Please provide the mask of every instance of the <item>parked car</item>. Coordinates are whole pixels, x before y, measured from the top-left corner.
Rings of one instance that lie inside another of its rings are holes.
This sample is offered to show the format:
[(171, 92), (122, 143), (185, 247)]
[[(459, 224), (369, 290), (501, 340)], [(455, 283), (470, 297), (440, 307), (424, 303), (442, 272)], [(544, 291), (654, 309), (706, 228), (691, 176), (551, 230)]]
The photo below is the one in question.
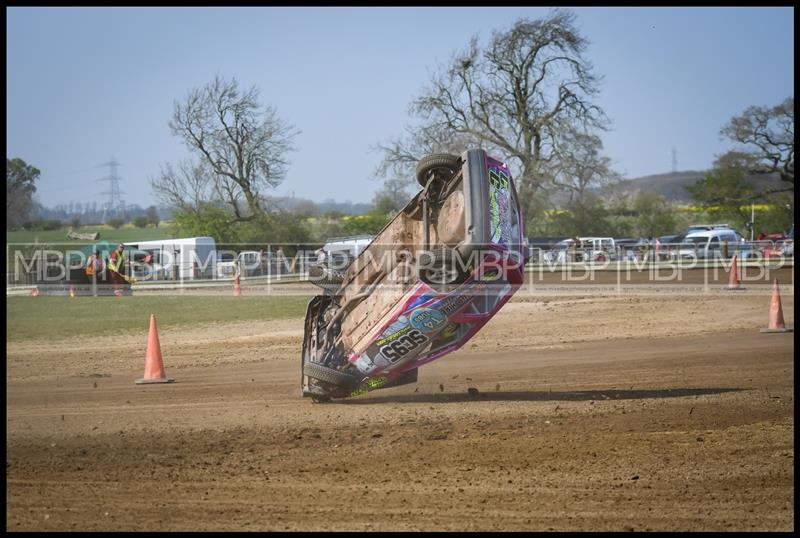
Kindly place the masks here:
[(707, 231), (719, 229), (731, 229), (728, 223), (721, 223), (719, 224), (696, 224), (689, 226), (686, 232), (686, 235), (701, 231)]
[(635, 238), (617, 238), (615, 241), (619, 258), (623, 260), (633, 261), (636, 260), (640, 245), (642, 240)]
[(573, 239), (564, 239), (555, 244), (551, 249), (544, 253), (544, 261), (551, 264), (565, 263), (571, 250), (571, 246), (574, 241)]
[(524, 262), (523, 220), (515, 186), (507, 165), (474, 148), (459, 155), (431, 154), (418, 162), (416, 179), (424, 187), (386, 226), (339, 276), (322, 266), (314, 280), (325, 291), (311, 300), (307, 309), (301, 357), (301, 394), (317, 401), (349, 397), (373, 390), (415, 382), (419, 367), (459, 349), (483, 327), (511, 297), (522, 283)]
[(216, 273), (218, 278), (234, 278), (238, 264), (240, 276), (244, 278), (251, 276), (255, 276), (267, 274), (270, 261), (269, 252), (248, 250), (242, 251), (235, 255), (233, 252), (225, 251), (219, 251), (217, 255)]
[(532, 236), (530, 237), (525, 237), (531, 261), (538, 263), (542, 263), (548, 260), (548, 253), (555, 247), (553, 246), (568, 238), (561, 236)]
[(615, 240), (610, 237), (578, 237), (579, 243), (577, 249), (583, 252), (583, 260), (589, 262), (604, 262), (608, 260), (615, 260), (617, 257), (617, 246)]
[(566, 239), (559, 242), (549, 251), (544, 254), (545, 261), (551, 264), (562, 263), (568, 260), (578, 262), (601, 263), (607, 260), (613, 260), (617, 259), (617, 245), (614, 238), (608, 237), (578, 237), (573, 239)]
[(682, 259), (710, 259), (722, 256), (724, 247), (727, 247), (727, 253), (729, 257), (737, 253), (740, 260), (756, 256), (751, 244), (735, 231), (731, 229), (720, 228), (687, 234), (678, 250), (671, 252), (673, 258)]
[(794, 225), (793, 223), (786, 232), (783, 240), (775, 243), (775, 251), (779, 256), (786, 257), (793, 257), (794, 237)]

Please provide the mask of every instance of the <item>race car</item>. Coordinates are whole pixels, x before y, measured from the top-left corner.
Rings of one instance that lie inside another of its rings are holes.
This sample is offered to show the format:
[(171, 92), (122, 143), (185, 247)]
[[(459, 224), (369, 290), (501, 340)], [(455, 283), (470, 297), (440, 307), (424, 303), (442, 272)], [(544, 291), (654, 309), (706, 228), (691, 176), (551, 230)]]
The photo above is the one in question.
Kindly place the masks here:
[(310, 268), (310, 279), (324, 290), (311, 300), (307, 308), (301, 357), (301, 394), (317, 402), (360, 395), (373, 390), (417, 382), (419, 367), (459, 349), (487, 323), (521, 286), (527, 253), (523, 235), (523, 219), (514, 182), (507, 165), (479, 149), (469, 149), (460, 155), (432, 154), (418, 161), (415, 177), (423, 189), (380, 231), (366, 248), (346, 266), (335, 266), (331, 258)]

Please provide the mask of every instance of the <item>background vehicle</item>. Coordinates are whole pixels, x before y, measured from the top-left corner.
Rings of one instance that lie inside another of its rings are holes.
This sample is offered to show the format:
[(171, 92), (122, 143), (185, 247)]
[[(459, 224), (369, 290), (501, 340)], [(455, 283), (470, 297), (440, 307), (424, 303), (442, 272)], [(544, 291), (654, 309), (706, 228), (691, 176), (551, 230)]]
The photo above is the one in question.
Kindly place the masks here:
[(686, 235), (701, 231), (708, 231), (718, 229), (731, 229), (729, 225), (725, 223), (719, 224), (697, 224), (689, 226), (686, 232)]
[(358, 235), (354, 236), (334, 238), (329, 239), (322, 248), (326, 255), (330, 260), (332, 266), (339, 269), (343, 269), (359, 255), (363, 252), (372, 241), (374, 237), (370, 235)]
[(792, 224), (789, 229), (785, 232), (780, 240), (775, 240), (774, 245), (770, 250), (769, 255), (766, 250), (764, 252), (765, 256), (772, 256), (793, 257), (794, 237), (794, 224)]
[(522, 283), (524, 260), (521, 213), (513, 181), (507, 166), (478, 149), (455, 155), (435, 154), (422, 159), (417, 166), (417, 181), (424, 187), (349, 265), (338, 287), (316, 282), (329, 292), (314, 298), (308, 305), (301, 359), (302, 395), (319, 401), (350, 396), (385, 387), (415, 382), (418, 367), (460, 348), (506, 303)]
[(603, 262), (609, 260), (615, 260), (617, 257), (616, 244), (614, 239), (610, 237), (579, 237), (578, 250), (583, 251), (583, 260), (589, 262)]
[(553, 264), (560, 263), (565, 263), (571, 251), (571, 246), (574, 241), (573, 239), (564, 239), (555, 244), (552, 249), (544, 253), (544, 260), (549, 263)]
[[(615, 240), (610, 237), (579, 237), (574, 239), (566, 239), (559, 242), (549, 251), (545, 253), (544, 257), (545, 261), (552, 264), (559, 263), (563, 263), (567, 260), (578, 262), (603, 262), (607, 260), (613, 260), (617, 259), (617, 246)], [(574, 253), (574, 261), (572, 258)]]
[(234, 252), (224, 251), (217, 251), (216, 278), (233, 278), (236, 270), (236, 264), (238, 263), (241, 277), (255, 276), (267, 274), (270, 261), (269, 253), (262, 251), (257, 251), (250, 250), (240, 252), (234, 256)]
[(746, 259), (756, 255), (750, 244), (738, 233), (730, 229), (715, 229), (687, 234), (678, 250), (673, 252), (673, 257), (679, 259), (703, 259), (716, 258), (724, 255), (726, 248), (728, 258), (737, 253), (740, 259)]
[(144, 257), (137, 265), (136, 272), (144, 279), (175, 279), (213, 278), (216, 267), (216, 246), (213, 237), (194, 237), (125, 243), (125, 247), (151, 254), (150, 260), (146, 262)]

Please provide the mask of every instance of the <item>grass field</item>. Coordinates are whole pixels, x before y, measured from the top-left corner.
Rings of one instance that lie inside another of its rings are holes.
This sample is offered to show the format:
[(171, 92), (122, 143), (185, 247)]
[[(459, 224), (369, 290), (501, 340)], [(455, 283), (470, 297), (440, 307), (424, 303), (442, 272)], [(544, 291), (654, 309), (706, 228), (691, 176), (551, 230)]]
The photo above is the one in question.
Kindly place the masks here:
[[(174, 237), (167, 225), (157, 228), (150, 227), (144, 228), (126, 227), (118, 229), (104, 228), (99, 226), (93, 227), (80, 227), (78, 233), (85, 233), (100, 232), (99, 240), (106, 240), (112, 242), (131, 242), (164, 239)], [(54, 243), (79, 246), (90, 243), (86, 241), (67, 239), (68, 228), (63, 228), (58, 230), (42, 231), (7, 231), (7, 243), (45, 243), (50, 244)]]
[(43, 297), (33, 298), (27, 297), (7, 297), (7, 337), (8, 341), (43, 340), (147, 331), (151, 312), (156, 315), (159, 328), (177, 326), (194, 326), (221, 322), (299, 318), (304, 316), (310, 296), (270, 296), (248, 297), (182, 296), (102, 297)]

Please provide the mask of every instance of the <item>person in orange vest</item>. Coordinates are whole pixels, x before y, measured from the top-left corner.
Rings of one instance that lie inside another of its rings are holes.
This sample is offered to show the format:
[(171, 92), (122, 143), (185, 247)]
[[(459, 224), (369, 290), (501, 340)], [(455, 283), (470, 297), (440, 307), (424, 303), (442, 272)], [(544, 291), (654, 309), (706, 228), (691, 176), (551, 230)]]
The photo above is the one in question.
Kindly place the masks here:
[(99, 275), (104, 270), (105, 266), (103, 259), (100, 255), (99, 250), (95, 250), (93, 254), (89, 257), (86, 268), (85, 272), (87, 276), (91, 277), (94, 275)]
[(126, 285), (128, 282), (123, 273), (124, 271), (124, 245), (120, 243), (111, 254), (108, 265), (112, 286), (114, 290), (114, 293), (118, 295), (121, 291), (121, 287)]

